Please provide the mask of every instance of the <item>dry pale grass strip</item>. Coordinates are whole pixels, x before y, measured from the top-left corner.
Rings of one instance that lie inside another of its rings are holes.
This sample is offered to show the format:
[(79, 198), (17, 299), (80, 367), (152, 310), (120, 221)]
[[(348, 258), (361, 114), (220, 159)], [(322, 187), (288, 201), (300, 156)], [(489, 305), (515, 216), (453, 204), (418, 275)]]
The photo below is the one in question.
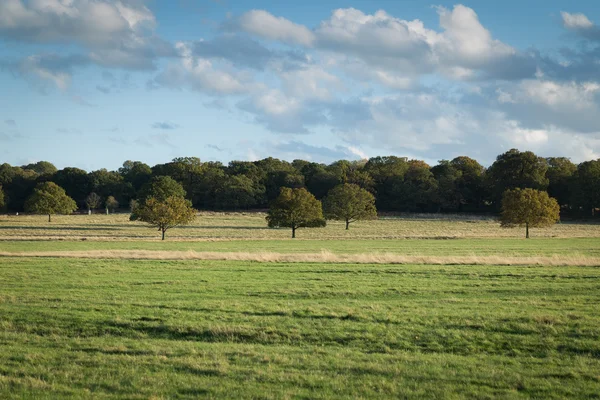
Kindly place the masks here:
[(446, 256), (404, 255), (389, 253), (337, 254), (325, 250), (318, 253), (287, 254), (271, 252), (210, 252), (178, 251), (115, 250), (94, 250), (88, 251), (0, 252), (0, 257), (43, 257), (66, 258), (107, 259), (158, 260), (195, 260), (250, 261), (268, 263), (341, 263), (364, 264), (409, 264), (432, 265), (497, 265), (504, 266), (527, 265), (554, 266), (600, 266), (600, 258), (577, 255), (527, 256), (503, 256), (499, 255), (485, 256), (472, 255), (464, 256)]

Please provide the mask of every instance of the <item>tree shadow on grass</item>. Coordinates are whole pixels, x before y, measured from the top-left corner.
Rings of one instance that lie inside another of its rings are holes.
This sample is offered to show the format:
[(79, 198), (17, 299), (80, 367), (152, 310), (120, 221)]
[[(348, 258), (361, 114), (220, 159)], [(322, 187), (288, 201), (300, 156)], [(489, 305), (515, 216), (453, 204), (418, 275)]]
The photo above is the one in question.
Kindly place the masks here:
[(262, 227), (252, 226), (200, 226), (194, 225), (192, 226), (181, 226), (181, 228), (188, 229), (195, 229), (218, 230), (225, 229), (238, 230), (269, 230), (273, 229), (266, 226)]
[(64, 231), (117, 231), (122, 230), (121, 228), (107, 227), (100, 228), (86, 227), (59, 226), (58, 226), (0, 226), (0, 230), (41, 230)]

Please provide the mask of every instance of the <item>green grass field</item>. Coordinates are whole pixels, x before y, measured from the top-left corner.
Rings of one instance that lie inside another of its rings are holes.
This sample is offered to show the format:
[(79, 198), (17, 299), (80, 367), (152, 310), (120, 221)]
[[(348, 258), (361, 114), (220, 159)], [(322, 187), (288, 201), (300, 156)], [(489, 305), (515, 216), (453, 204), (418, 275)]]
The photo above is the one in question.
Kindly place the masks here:
[[(600, 263), (596, 266), (399, 265), (178, 260), (92, 259), (51, 257), (38, 258), (25, 255), (0, 259), (0, 398), (157, 398), (500, 398), (600, 398)], [(442, 256), (471, 255), (521, 256), (566, 255), (600, 257), (600, 233), (598, 225), (563, 224), (541, 232), (534, 240), (521, 239), (519, 230), (501, 230), (494, 221), (466, 221), (399, 219), (358, 223), (348, 233), (338, 224), (321, 229), (299, 231), (302, 240), (287, 239), (287, 231), (258, 228), (260, 215), (207, 215), (193, 226), (171, 231), (171, 241), (156, 241), (153, 230), (121, 220), (123, 216), (108, 216), (100, 232), (95, 230), (102, 216), (59, 217), (50, 225), (41, 217), (0, 218), (0, 252), (10, 253), (115, 250), (195, 251), (309, 253), (321, 251), (364, 254), (374, 252)], [(420, 225), (422, 236), (409, 234)], [(225, 240), (229, 231), (235, 231), (234, 240)], [(474, 229), (467, 235), (465, 225)]]

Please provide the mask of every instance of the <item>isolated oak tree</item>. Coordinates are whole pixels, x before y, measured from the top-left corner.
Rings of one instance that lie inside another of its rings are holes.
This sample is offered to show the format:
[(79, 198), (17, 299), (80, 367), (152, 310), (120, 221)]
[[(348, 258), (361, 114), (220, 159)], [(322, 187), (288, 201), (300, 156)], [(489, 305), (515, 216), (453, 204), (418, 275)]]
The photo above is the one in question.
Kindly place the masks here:
[(269, 227), (287, 227), (292, 229), (292, 238), (296, 238), (296, 229), (304, 227), (324, 227), (326, 222), (323, 216), (322, 204), (309, 192), (303, 188), (295, 188), (281, 187), (279, 195), (272, 203), (266, 219)]
[(346, 225), (346, 230), (349, 230), (349, 224), (358, 220), (368, 220), (377, 218), (377, 213), (375, 205), (375, 198), (371, 193), (355, 184), (343, 184), (335, 187), (329, 191), (323, 202), (323, 211), (326, 219), (344, 221)]
[(51, 214), (70, 214), (78, 208), (74, 200), (66, 194), (65, 190), (53, 182), (45, 182), (37, 185), (32, 194), (25, 202), (25, 211), (37, 214), (44, 214), (48, 215), (48, 222), (51, 222)]
[(194, 210), (190, 201), (181, 196), (171, 196), (164, 199), (159, 199), (152, 197), (146, 199), (144, 203), (136, 208), (137, 219), (147, 223), (152, 227), (157, 228), (162, 234), (162, 240), (165, 240), (165, 235), (166, 231), (174, 227), (192, 222), (195, 218), (196, 214), (196, 210)]
[(95, 192), (91, 192), (87, 197), (86, 196), (85, 203), (88, 209), (88, 213), (92, 214), (91, 213), (91, 209), (92, 210), (99, 208), (101, 204), (101, 199), (99, 195), (98, 196)]
[(130, 220), (133, 221), (140, 219), (137, 210), (139, 206), (143, 206), (149, 198), (153, 198), (159, 201), (164, 201), (171, 196), (185, 198), (186, 192), (181, 184), (170, 177), (166, 176), (158, 176), (153, 178), (143, 186), (138, 194), (137, 201), (133, 203), (131, 208), (132, 212), (130, 216)]
[(528, 188), (524, 189), (515, 188), (517, 189), (508, 190), (504, 193), (502, 201), (501, 226), (503, 227), (526, 226), (526, 238), (529, 238), (529, 227), (544, 227), (553, 225), (559, 220), (560, 212), (560, 208), (556, 199), (550, 197), (546, 192)]
[(105, 207), (107, 216), (110, 213), (108, 212), (112, 212), (119, 207), (119, 203), (114, 196), (108, 196), (108, 197), (105, 202)]

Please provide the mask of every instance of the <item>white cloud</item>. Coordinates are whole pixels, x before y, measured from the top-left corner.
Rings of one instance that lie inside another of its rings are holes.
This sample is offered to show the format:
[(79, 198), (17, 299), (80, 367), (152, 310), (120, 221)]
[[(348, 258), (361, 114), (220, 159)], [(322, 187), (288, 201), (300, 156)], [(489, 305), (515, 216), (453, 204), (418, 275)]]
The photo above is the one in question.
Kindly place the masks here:
[(304, 26), (293, 22), (284, 18), (275, 16), (266, 11), (260, 10), (252, 10), (240, 16), (234, 23), (236, 27), (245, 31), (267, 39), (279, 41), (290, 44), (299, 44), (305, 46), (311, 46), (315, 39), (313, 32)]
[(240, 102), (238, 106), (241, 110), (245, 111), (253, 115), (256, 122), (265, 126), (270, 130), (274, 132), (292, 134), (304, 134), (309, 133), (309, 128), (315, 126), (326, 123), (326, 117), (321, 103), (310, 102), (310, 99), (303, 99), (290, 96), (278, 89), (258, 90), (250, 97)]
[(339, 78), (320, 68), (315, 66), (311, 66), (304, 69), (299, 69), (281, 73), (280, 75), (285, 92), (296, 98), (307, 99), (330, 100), (333, 96), (331, 89), (339, 89), (343, 87)]
[(444, 31), (437, 37), (437, 41), (433, 43), (435, 53), (438, 57), (442, 68), (449, 66), (461, 68), (459, 74), (454, 73), (454, 78), (463, 76), (468, 78), (472, 75), (468, 70), (483, 70), (489, 73), (497, 62), (503, 62), (517, 55), (517, 50), (491, 37), (491, 33), (481, 24), (477, 15), (473, 9), (458, 4), (451, 11), (443, 7), (437, 7), (440, 18), (440, 25)]
[(139, 2), (131, 3), (115, 0), (3, 0), (0, 4), (0, 38), (21, 42), (40, 43), (79, 44), (89, 51), (88, 59), (104, 66), (140, 69), (152, 69), (157, 57), (173, 55), (173, 51), (169, 44), (154, 36), (153, 31), (156, 25), (156, 20), (150, 10)]
[(180, 62), (170, 64), (154, 79), (154, 83), (168, 87), (181, 88), (188, 86), (197, 91), (215, 94), (239, 94), (248, 92), (252, 86), (249, 77), (237, 71), (229, 65), (220, 65), (220, 67), (216, 67), (211, 60), (206, 59), (194, 56), (192, 50), (188, 44), (181, 42), (176, 44), (176, 48), (180, 56)]
[(578, 30), (579, 29), (588, 29), (594, 26), (593, 22), (590, 21), (587, 16), (581, 13), (576, 13), (572, 14), (567, 12), (562, 11), (561, 14), (564, 26), (568, 29)]
[[(353, 67), (352, 73), (375, 80), (388, 87), (405, 89), (414, 86), (416, 80), (424, 75), (439, 72), (451, 79), (458, 80), (482, 79), (486, 78), (517, 79), (524, 77), (533, 77), (536, 72), (536, 65), (531, 57), (492, 37), (491, 33), (483, 26), (474, 10), (458, 4), (451, 10), (441, 7), (437, 8), (440, 20), (441, 33), (426, 27), (422, 21), (397, 18), (381, 10), (370, 15), (353, 8), (334, 10), (330, 18), (323, 21), (312, 31), (305, 27), (274, 16), (264, 11), (253, 11), (242, 16), (235, 26), (251, 34), (287, 43), (294, 43), (337, 54), (347, 58), (342, 63)], [(290, 40), (291, 32), (296, 32), (294, 40)], [(287, 32), (285, 37), (281, 32)], [(271, 21), (278, 21), (279, 25)]]
[(527, 80), (500, 89), (497, 106), (506, 113), (512, 119), (518, 120), (528, 128), (535, 129), (552, 125), (572, 132), (591, 133), (599, 131), (600, 121), (600, 85), (596, 82), (559, 82), (547, 80)]

